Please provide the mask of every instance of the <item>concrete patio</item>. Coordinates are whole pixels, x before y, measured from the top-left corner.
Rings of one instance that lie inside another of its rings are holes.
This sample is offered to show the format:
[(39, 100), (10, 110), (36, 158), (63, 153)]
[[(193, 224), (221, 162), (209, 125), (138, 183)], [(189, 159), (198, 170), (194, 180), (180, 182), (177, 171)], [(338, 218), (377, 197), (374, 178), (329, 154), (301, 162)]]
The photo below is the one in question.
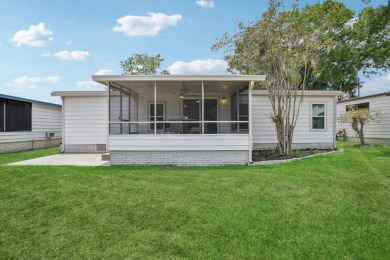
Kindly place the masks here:
[(107, 161), (102, 161), (102, 154), (86, 154), (59, 154), (42, 157), (23, 161), (16, 162), (7, 164), (13, 166), (30, 165), (63, 166), (67, 165), (68, 166), (108, 166), (111, 164)]

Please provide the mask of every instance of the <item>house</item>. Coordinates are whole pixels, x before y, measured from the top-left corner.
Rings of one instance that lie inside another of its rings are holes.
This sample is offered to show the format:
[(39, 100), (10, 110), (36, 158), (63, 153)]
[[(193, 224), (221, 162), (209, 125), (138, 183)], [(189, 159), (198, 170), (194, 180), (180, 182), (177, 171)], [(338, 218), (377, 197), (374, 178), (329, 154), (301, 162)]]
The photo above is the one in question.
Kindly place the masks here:
[[(277, 144), (274, 124), (270, 118), (272, 108), (266, 90), (253, 90), (255, 83), (263, 81), (266, 77), (257, 75), (205, 76), (160, 76), (94, 75), (93, 80), (106, 86), (107, 91), (67, 91), (53, 92), (51, 96), (61, 96), (63, 106), (63, 152), (109, 152), (111, 165), (226, 165), (249, 164), (252, 160), (252, 150), (273, 147)], [(301, 149), (306, 148), (335, 148), (336, 106), (336, 97), (342, 92), (332, 91), (306, 91), (304, 97), (294, 136), (294, 147)]]
[(0, 153), (3, 153), (37, 149), (59, 145), (61, 142), (62, 133), (61, 118), (61, 105), (49, 103), (0, 94)]
[[(382, 122), (378, 123), (370, 123), (364, 126), (364, 130), (365, 142), (369, 143), (390, 144), (390, 92), (386, 92), (347, 100), (339, 101), (337, 104), (337, 116), (351, 108), (354, 107), (358, 109), (361, 108), (366, 108), (370, 109), (372, 108), (381, 110), (384, 116)], [(357, 134), (350, 125), (338, 123), (337, 126), (337, 131), (341, 131), (345, 128), (346, 139), (349, 141), (359, 141)]]

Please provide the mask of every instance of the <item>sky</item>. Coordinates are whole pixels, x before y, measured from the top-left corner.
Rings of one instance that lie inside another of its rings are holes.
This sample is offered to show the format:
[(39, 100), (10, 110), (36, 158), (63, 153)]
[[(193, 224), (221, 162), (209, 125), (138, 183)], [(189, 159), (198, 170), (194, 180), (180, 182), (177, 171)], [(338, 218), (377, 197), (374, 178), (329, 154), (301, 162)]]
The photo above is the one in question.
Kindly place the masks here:
[[(236, 30), (238, 22), (246, 23), (259, 19), (267, 7), (268, 0), (215, 0), (211, 1), (201, 0), (101, 0), (87, 1), (71, 0), (63, 1), (41, 0), (0, 0), (0, 93), (15, 96), (55, 103), (61, 103), (59, 98), (50, 96), (51, 91), (68, 91), (103, 90), (103, 86), (91, 81), (91, 75), (96, 74), (105, 75), (122, 73), (119, 62), (136, 53), (152, 55), (160, 54), (164, 59), (160, 69), (168, 69), (173, 74), (227, 74), (227, 64), (221, 59), (224, 55), (223, 51), (214, 52), (210, 49), (211, 45), (226, 32), (232, 33)], [(390, 73), (383, 73), (370, 79), (362, 78), (364, 85), (361, 91), (361, 96), (390, 91)], [(350, 8), (358, 12), (366, 6), (359, 0), (344, 0), (343, 2)], [(388, 0), (372, 0), (371, 5), (386, 4)], [(291, 4), (291, 0), (285, 0), (286, 7)], [(316, 1), (302, 1), (302, 3), (315, 3)]]

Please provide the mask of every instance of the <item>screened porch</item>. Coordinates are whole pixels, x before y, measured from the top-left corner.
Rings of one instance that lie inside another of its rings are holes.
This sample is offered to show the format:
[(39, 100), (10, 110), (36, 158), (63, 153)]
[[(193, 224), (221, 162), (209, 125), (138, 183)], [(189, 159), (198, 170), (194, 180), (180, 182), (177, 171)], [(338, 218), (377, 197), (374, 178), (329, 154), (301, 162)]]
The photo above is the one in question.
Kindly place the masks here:
[(139, 81), (111, 82), (107, 83), (109, 91), (109, 135), (116, 135), (186, 135), (245, 134), (249, 134), (249, 101), (248, 94), (249, 82), (236, 81), (232, 82), (220, 81), (171, 81)]

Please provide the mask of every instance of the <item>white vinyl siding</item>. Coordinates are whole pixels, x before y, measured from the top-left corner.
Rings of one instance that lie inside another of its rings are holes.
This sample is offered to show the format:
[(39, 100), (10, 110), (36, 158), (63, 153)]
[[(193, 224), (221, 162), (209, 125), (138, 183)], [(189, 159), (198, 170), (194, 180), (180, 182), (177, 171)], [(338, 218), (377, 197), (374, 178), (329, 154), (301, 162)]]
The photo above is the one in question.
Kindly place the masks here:
[[(370, 138), (383, 138), (390, 139), (390, 96), (381, 95), (377, 96), (362, 98), (355, 100), (341, 102), (337, 104), (337, 114), (338, 116), (342, 113), (346, 111), (346, 106), (363, 103), (369, 102), (369, 109), (377, 109), (381, 110), (384, 115), (382, 122), (378, 124), (374, 122), (364, 125), (364, 133), (365, 137)], [(342, 124), (338, 123), (337, 126), (337, 131), (345, 129), (348, 137), (355, 137), (357, 136), (356, 132), (352, 129), (350, 125), (346, 124)]]
[(82, 144), (107, 144), (108, 126), (108, 101), (106, 96), (101, 96), (99, 97), (64, 97), (64, 122), (65, 126), (64, 141), (65, 145)]
[[(298, 120), (294, 131), (293, 142), (295, 144), (307, 144), (326, 143), (333, 144), (334, 140), (334, 114), (335, 110), (334, 105), (335, 96), (313, 96), (305, 95), (301, 105)], [(275, 126), (270, 117), (272, 112), (272, 108), (271, 103), (267, 95), (259, 95), (254, 90), (252, 112), (253, 116), (253, 141), (255, 148), (257, 144), (267, 145), (273, 145), (277, 143)], [(320, 132), (316, 131), (311, 131), (311, 104), (326, 104), (326, 129)]]
[(46, 139), (46, 132), (54, 133), (54, 138), (61, 138), (62, 134), (61, 113), (61, 106), (49, 105), (38, 103), (32, 102), (32, 131), (24, 132), (0, 132), (0, 143), (11, 142), (29, 141), (34, 140), (39, 140)]

